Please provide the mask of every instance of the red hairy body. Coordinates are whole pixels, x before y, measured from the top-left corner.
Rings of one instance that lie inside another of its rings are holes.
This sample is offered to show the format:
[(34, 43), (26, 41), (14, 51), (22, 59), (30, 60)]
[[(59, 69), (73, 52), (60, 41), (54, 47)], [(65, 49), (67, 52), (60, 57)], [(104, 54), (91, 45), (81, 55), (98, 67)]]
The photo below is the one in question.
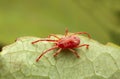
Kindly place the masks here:
[(43, 41), (45, 41), (52, 42), (56, 45), (51, 48), (43, 52), (36, 60), (37, 63), (41, 57), (45, 54), (51, 50), (58, 48), (58, 49), (53, 56), (55, 57), (56, 56), (62, 51), (60, 50), (67, 49), (70, 51), (79, 58), (80, 57), (76, 51), (75, 52), (74, 48), (78, 48), (84, 46), (86, 46), (87, 50), (89, 46), (88, 44), (84, 44), (80, 45), (80, 38), (76, 35), (79, 34), (87, 34), (90, 39), (90, 35), (88, 33), (84, 32), (77, 32), (70, 35), (68, 35), (68, 29), (66, 29), (65, 34), (65, 36), (61, 38), (53, 34), (49, 35), (48, 38), (50, 38), (52, 36), (56, 38), (58, 40), (47, 39), (43, 39), (37, 40), (32, 42), (32, 44), (34, 44), (38, 42)]
[(75, 35), (71, 36), (68, 36), (64, 37), (59, 40), (58, 40), (57, 44), (58, 46), (59, 47), (63, 49), (73, 48), (77, 47), (80, 43), (80, 39), (76, 36)]

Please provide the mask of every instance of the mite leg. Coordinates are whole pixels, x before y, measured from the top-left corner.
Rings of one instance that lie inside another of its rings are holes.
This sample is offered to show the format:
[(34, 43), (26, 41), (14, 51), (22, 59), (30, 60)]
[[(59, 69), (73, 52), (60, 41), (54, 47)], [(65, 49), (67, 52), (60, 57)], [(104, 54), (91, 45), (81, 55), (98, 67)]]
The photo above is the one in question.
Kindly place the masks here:
[(52, 34), (47, 37), (50, 38), (52, 36), (58, 39), (61, 39), (59, 37), (54, 34)]
[(59, 48), (55, 54), (53, 54), (54, 58), (56, 56), (61, 52), (62, 48), (60, 48), (60, 50)]
[(91, 38), (90, 34), (89, 34), (86, 32), (77, 32), (72, 35), (81, 34), (85, 34), (90, 38)]
[(89, 45), (87, 44), (82, 44), (84, 45), (80, 45), (75, 48), (77, 48), (81, 47), (86, 46), (87, 50), (89, 47)]
[(65, 38), (68, 34), (68, 28), (66, 28), (65, 31)]
[(68, 49), (78, 58), (80, 57), (76, 51), (72, 49)]
[(41, 39), (39, 40), (33, 41), (32, 44), (34, 44), (40, 41), (46, 41), (53, 42), (57, 42), (57, 40), (51, 40), (45, 39)]
[(49, 51), (53, 50), (54, 49), (58, 48), (58, 46), (54, 46), (56, 47), (53, 47), (43, 52), (36, 60), (37, 63), (41, 57)]

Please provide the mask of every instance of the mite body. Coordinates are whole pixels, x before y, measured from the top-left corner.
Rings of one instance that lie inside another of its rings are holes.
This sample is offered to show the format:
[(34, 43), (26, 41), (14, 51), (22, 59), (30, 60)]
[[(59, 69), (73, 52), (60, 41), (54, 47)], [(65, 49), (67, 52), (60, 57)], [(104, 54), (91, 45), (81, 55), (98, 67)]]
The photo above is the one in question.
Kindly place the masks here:
[(64, 37), (59, 40), (58, 39), (57, 45), (58, 47), (64, 49), (73, 48), (77, 47), (80, 43), (80, 39), (76, 36), (74, 35), (72, 36), (68, 36)]
[[(65, 34), (65, 36), (61, 37), (61, 38), (54, 34), (49, 35), (48, 38), (50, 39), (43, 39), (37, 40), (32, 42), (32, 44), (34, 44), (38, 42), (43, 41), (53, 42), (55, 45), (51, 48), (47, 50), (46, 50), (43, 52), (42, 53), (36, 60), (37, 63), (41, 57), (45, 54), (51, 50), (58, 49), (53, 55), (54, 57), (58, 55), (61, 51), (61, 50), (66, 49), (68, 49), (70, 51), (78, 58), (80, 57), (76, 51), (75, 52), (74, 48), (78, 48), (84, 46), (86, 46), (87, 50), (89, 46), (88, 44), (80, 44), (80, 38), (76, 35), (79, 34), (84, 34), (88, 35), (89, 39), (90, 37), (90, 35), (88, 33), (84, 32), (77, 32), (70, 35), (68, 35), (68, 29), (66, 29)], [(49, 38), (52, 36), (56, 38), (56, 40), (53, 40)]]

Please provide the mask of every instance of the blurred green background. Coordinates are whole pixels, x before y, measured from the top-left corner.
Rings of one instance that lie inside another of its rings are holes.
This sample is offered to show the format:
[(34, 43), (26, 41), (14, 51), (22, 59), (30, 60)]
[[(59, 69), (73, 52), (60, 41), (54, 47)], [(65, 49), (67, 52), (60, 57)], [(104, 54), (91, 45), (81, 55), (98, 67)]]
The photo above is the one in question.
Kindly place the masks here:
[(30, 36), (45, 37), (50, 34), (52, 33), (59, 34), (64, 34), (65, 28), (68, 27), (69, 31), (72, 32), (85, 31), (91, 34), (92, 38), (104, 44), (105, 44), (108, 42), (112, 42), (116, 44), (120, 45), (120, 0), (0, 0), (0, 46), (6, 45), (12, 43), (16, 38), (24, 36)]

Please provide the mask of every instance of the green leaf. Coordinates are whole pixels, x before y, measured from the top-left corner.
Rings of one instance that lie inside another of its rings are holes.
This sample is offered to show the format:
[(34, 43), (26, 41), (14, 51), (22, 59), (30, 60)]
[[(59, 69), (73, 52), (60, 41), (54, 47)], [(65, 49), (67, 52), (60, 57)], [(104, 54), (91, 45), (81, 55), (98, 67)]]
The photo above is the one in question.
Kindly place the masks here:
[[(36, 59), (43, 51), (48, 49), (52, 47), (53, 45), (54, 44), (49, 42), (43, 41), (45, 42), (39, 42), (33, 45), (33, 44), (30, 43), (41, 38), (33, 37), (24, 37), (18, 38), (16, 42), (3, 48), (2, 52), (0, 54), (0, 79), (116, 79), (120, 78), (120, 47), (110, 43), (106, 45), (101, 44), (98, 42), (91, 39), (89, 39), (83, 36), (79, 36), (81, 40), (81, 44), (88, 44), (90, 45), (89, 49), (87, 49), (84, 47), (83, 47), (76, 49), (76, 50), (80, 56), (80, 58), (78, 58), (71, 53), (70, 51), (66, 50), (61, 51), (61, 52), (57, 57), (53, 57), (53, 55), (56, 50), (54, 50), (50, 51), (46, 54), (37, 62), (35, 61)], [(53, 39), (55, 38), (50, 38)]]

